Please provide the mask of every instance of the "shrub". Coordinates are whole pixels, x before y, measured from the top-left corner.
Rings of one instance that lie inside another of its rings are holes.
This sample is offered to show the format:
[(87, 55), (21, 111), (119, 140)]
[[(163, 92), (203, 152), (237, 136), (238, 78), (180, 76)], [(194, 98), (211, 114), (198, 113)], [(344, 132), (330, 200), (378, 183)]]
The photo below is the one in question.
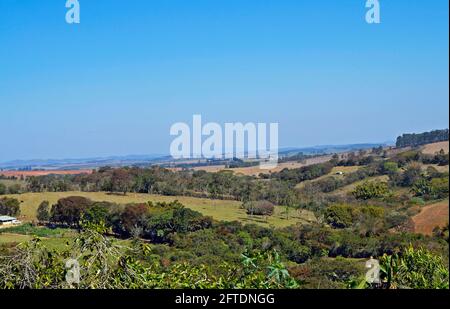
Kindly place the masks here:
[(361, 224), (363, 223), (367, 224), (371, 221), (378, 219), (382, 219), (384, 216), (384, 209), (380, 207), (370, 206), (357, 206), (342, 204), (335, 204), (328, 207), (325, 211), (325, 218), (328, 224), (336, 228), (346, 228), (351, 226), (357, 223)]
[(329, 207), (325, 210), (325, 218), (328, 224), (334, 227), (339, 228), (345, 228), (351, 226), (353, 221), (353, 209), (351, 206), (347, 205), (336, 204)]
[(70, 226), (78, 226), (78, 225), (83, 213), (93, 204), (91, 200), (84, 197), (76, 196), (71, 197), (63, 198), (59, 200), (56, 204), (52, 206), (51, 212), (51, 216), (50, 221), (56, 223), (66, 224)]
[(20, 203), (17, 199), (11, 198), (3, 198), (1, 199), (0, 200), (0, 215), (13, 216), (18, 216), (20, 213)]
[(245, 203), (244, 204), (243, 206), (245, 210), (246, 209), (247, 214), (252, 215), (270, 216), (273, 214), (274, 210), (274, 206), (271, 202), (267, 201), (253, 201)]
[(405, 249), (401, 254), (395, 254), (391, 256), (384, 255), (381, 259), (380, 264), (382, 271), (382, 278), (388, 288), (402, 288), (425, 289), (449, 289), (449, 272), (442, 258), (423, 248), (415, 249), (411, 246)]
[(362, 199), (365, 200), (373, 198), (378, 198), (382, 197), (388, 193), (388, 187), (387, 183), (383, 182), (379, 182), (375, 181), (376, 182), (364, 182), (363, 184), (356, 186), (355, 190), (351, 193), (358, 199)]
[(2, 183), (0, 183), (0, 195), (2, 195), (6, 194), (7, 190), (6, 186)]
[(49, 206), (49, 202), (47, 201), (43, 201), (39, 206), (37, 212), (37, 219), (41, 222), (45, 222), (49, 221), (50, 217)]
[(127, 205), (123, 211), (120, 216), (121, 226), (122, 230), (127, 236), (132, 235), (134, 229), (139, 228), (145, 228), (149, 212), (149, 205), (142, 203), (138, 204), (131, 204)]

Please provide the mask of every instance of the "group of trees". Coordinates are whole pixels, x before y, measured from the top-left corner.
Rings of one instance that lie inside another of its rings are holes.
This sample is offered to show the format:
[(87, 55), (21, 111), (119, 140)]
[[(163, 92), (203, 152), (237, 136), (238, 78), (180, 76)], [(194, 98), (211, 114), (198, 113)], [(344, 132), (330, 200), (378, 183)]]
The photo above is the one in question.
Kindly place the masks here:
[(87, 198), (75, 196), (65, 198), (60, 199), (49, 209), (49, 203), (46, 201), (42, 202), (37, 211), (37, 217), (43, 223), (53, 225), (63, 226), (82, 229), (84, 225), (89, 224), (104, 225), (109, 231), (120, 237), (140, 237), (148, 239), (154, 242), (169, 242), (174, 233), (185, 233), (210, 227), (212, 223), (212, 218), (203, 216), (199, 213), (184, 207), (183, 205), (176, 201), (169, 203), (142, 203), (122, 205), (106, 202), (94, 202)]
[(367, 222), (372, 221), (379, 221), (376, 223), (381, 223), (384, 219), (384, 210), (382, 207), (370, 206), (358, 206), (346, 204), (335, 204), (326, 208), (325, 213), (325, 218), (327, 223), (336, 228), (347, 228), (353, 226), (360, 225)]
[(266, 216), (270, 216), (273, 214), (275, 206), (270, 202), (268, 201), (248, 201), (243, 204), (243, 208), (246, 210), (247, 214), (252, 215)]
[(8, 186), (0, 182), (0, 195), (11, 194), (17, 194), (21, 192), (21, 185), (16, 183), (17, 184), (12, 184)]
[(397, 163), (399, 167), (403, 167), (407, 165), (411, 162), (416, 162), (424, 164), (437, 164), (441, 166), (448, 165), (449, 163), (449, 154), (444, 152), (442, 149), (434, 155), (429, 154), (425, 154), (417, 150), (411, 150), (400, 153), (392, 157), (389, 161)]
[(270, 174), (270, 178), (288, 182), (289, 183), (294, 185), (307, 180), (311, 180), (330, 173), (334, 165), (332, 162), (322, 163), (314, 164), (293, 169), (284, 169), (279, 172)]
[(435, 130), (430, 132), (426, 132), (418, 134), (404, 134), (398, 137), (396, 141), (396, 147), (416, 146), (431, 143), (443, 141), (449, 141), (449, 132), (448, 128), (443, 130)]
[(0, 215), (13, 216), (18, 216), (20, 213), (20, 203), (17, 199), (13, 198), (0, 198)]
[(195, 171), (191, 170), (173, 171), (159, 167), (143, 168), (102, 168), (89, 175), (53, 175), (33, 177), (28, 178), (28, 189), (33, 192), (52, 191), (68, 191), (77, 190), (94, 192), (103, 191), (125, 194), (129, 192), (159, 194), (171, 196), (180, 195), (224, 199), (232, 199), (244, 202), (246, 201), (267, 200), (275, 204), (284, 205), (293, 199), (298, 200), (298, 193), (292, 188), (300, 181), (317, 178), (331, 171), (333, 163), (321, 163), (290, 170), (286, 169), (279, 173), (267, 174), (261, 178), (251, 176), (237, 175), (229, 171), (224, 171), (216, 173), (209, 173), (205, 171)]

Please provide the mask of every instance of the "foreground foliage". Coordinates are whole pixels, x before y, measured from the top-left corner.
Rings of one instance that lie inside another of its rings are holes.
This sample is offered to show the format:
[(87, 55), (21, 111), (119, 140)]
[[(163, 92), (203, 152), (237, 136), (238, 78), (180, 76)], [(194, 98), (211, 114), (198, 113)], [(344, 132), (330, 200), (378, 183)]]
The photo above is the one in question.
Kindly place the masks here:
[[(120, 246), (111, 239), (101, 235), (102, 227), (97, 225), (88, 228), (77, 238), (72, 246), (63, 251), (48, 250), (37, 237), (28, 243), (20, 244), (9, 254), (0, 258), (0, 288), (26, 288), (37, 289), (60, 288), (91, 288), (95, 289), (110, 288), (167, 288), (172, 289), (185, 288), (297, 288), (298, 284), (289, 274), (276, 251), (264, 252), (253, 252), (242, 255), (242, 262), (239, 266), (222, 263), (219, 267), (223, 269), (222, 275), (216, 275), (211, 272), (208, 266), (202, 265), (195, 266), (184, 263), (178, 263), (167, 266), (157, 262), (147, 262), (136, 259), (136, 256), (148, 256), (152, 254), (152, 249), (145, 243), (136, 240), (131, 247)], [(68, 258), (76, 259), (80, 264), (80, 271), (81, 279), (79, 284), (70, 285), (65, 279), (67, 272), (65, 263)]]

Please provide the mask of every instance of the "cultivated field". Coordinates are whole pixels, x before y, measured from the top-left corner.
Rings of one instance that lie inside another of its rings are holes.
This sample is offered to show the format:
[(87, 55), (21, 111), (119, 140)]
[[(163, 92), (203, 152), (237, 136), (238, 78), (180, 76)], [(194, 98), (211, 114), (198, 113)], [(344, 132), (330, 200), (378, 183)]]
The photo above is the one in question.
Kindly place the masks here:
[(426, 154), (434, 154), (438, 152), (442, 149), (446, 152), (444, 153), (449, 153), (449, 141), (443, 141), (445, 142), (440, 142), (428, 144), (422, 147), (422, 152)]
[(436, 203), (423, 207), (421, 211), (416, 215), (412, 217), (414, 224), (414, 230), (416, 233), (420, 233), (428, 235), (431, 235), (433, 230), (437, 226), (442, 227), (449, 223), (449, 199)]
[(42, 201), (47, 200), (52, 204), (56, 203), (58, 199), (70, 196), (83, 196), (95, 201), (106, 201), (120, 204), (146, 202), (150, 201), (157, 202), (169, 202), (177, 200), (187, 207), (203, 214), (203, 215), (210, 216), (217, 220), (230, 221), (239, 221), (243, 223), (253, 223), (265, 226), (284, 227), (294, 224), (312, 222), (317, 220), (312, 212), (304, 210), (295, 211), (291, 210), (289, 214), (289, 220), (284, 213), (285, 208), (280, 206), (276, 207), (274, 215), (266, 218), (256, 216), (252, 217), (248, 216), (243, 209), (240, 208), (241, 203), (236, 201), (217, 200), (180, 196), (167, 196), (144, 194), (128, 193), (126, 196), (101, 192), (44, 192), (42, 193), (28, 193), (6, 196), (17, 198), (21, 203), (21, 214), (20, 219), (23, 221), (31, 221), (36, 219), (36, 212), (39, 205)]

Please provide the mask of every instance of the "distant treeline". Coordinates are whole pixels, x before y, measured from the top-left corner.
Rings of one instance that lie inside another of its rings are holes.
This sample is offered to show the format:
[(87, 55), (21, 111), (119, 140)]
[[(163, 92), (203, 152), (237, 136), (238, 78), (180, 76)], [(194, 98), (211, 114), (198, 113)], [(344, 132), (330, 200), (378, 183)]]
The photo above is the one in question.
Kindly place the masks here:
[(429, 143), (444, 141), (448, 141), (449, 137), (449, 129), (444, 129), (442, 130), (435, 130), (430, 132), (426, 132), (418, 134), (413, 133), (411, 134), (404, 134), (398, 137), (396, 142), (396, 146), (398, 147), (417, 146)]

